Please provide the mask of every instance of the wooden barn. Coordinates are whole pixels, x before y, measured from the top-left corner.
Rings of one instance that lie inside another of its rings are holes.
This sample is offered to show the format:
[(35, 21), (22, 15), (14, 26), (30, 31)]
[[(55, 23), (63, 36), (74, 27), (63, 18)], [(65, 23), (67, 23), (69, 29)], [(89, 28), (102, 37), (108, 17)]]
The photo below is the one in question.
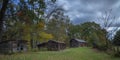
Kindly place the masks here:
[(39, 50), (47, 48), (47, 43), (49, 42), (43, 42), (38, 44), (37, 45), (37, 46)]
[(70, 47), (82, 47), (87, 45), (87, 42), (83, 40), (77, 39), (71, 39), (70, 42)]
[(64, 42), (60, 42), (51, 40), (49, 40), (47, 44), (47, 49), (50, 51), (55, 51), (62, 50), (66, 48), (66, 44)]
[(0, 53), (13, 53), (17, 52), (26, 51), (27, 49), (27, 41), (25, 40), (6, 40), (8, 41), (4, 41), (0, 42)]
[(39, 49), (40, 48), (45, 47), (47, 46), (47, 42), (42, 42), (44, 43), (41, 43), (37, 45)]
[(60, 42), (52, 40), (47, 41), (49, 42), (43, 42), (37, 45), (37, 46), (39, 49), (46, 48), (47, 48), (47, 50), (51, 51), (55, 51), (62, 50), (66, 48), (66, 44), (64, 42)]

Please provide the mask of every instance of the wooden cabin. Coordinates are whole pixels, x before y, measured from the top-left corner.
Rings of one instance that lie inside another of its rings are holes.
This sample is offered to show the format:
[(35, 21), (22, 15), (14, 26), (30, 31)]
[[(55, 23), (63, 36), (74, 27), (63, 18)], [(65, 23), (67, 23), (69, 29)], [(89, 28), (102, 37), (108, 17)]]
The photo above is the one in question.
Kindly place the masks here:
[(37, 45), (38, 49), (48, 48), (47, 47), (47, 43), (49, 42), (43, 42), (38, 44)]
[(80, 47), (87, 46), (87, 42), (83, 40), (77, 39), (71, 39), (70, 42), (70, 47)]
[(43, 42), (37, 45), (37, 46), (39, 49), (46, 48), (47, 48), (47, 50), (51, 51), (55, 51), (62, 50), (66, 48), (66, 44), (64, 42), (60, 42), (52, 40), (47, 41), (49, 42)]
[(27, 41), (25, 40), (6, 40), (8, 41), (4, 41), (0, 42), (0, 53), (12, 53), (24, 51), (27, 51)]
[(55, 51), (62, 50), (66, 48), (66, 44), (64, 42), (60, 42), (52, 40), (49, 40), (47, 44), (47, 49), (50, 51)]
[(47, 46), (47, 42), (42, 42), (44, 43), (41, 43), (37, 45), (39, 49), (40, 48), (45, 47)]

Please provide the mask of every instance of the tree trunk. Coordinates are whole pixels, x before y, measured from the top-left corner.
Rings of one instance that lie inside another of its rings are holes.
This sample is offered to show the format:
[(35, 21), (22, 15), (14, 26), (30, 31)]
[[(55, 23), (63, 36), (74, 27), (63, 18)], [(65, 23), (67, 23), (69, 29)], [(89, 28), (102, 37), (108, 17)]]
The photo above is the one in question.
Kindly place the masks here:
[(33, 46), (33, 40), (31, 38), (30, 44), (31, 42), (30, 46), (31, 44), (31, 49), (35, 48)]
[(119, 46), (117, 46), (117, 52), (119, 52)]
[(2, 7), (0, 11), (0, 41), (2, 37), (2, 32), (3, 24), (3, 20), (7, 7), (9, 0), (3, 0)]

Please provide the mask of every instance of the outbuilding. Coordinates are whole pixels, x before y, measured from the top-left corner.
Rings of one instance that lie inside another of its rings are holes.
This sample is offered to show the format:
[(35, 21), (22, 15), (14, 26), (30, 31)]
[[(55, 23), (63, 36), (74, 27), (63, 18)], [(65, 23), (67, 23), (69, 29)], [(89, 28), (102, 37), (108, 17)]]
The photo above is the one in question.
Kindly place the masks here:
[(66, 44), (64, 42), (60, 42), (52, 40), (49, 40), (47, 44), (47, 49), (50, 51), (55, 51), (62, 50), (66, 48)]
[(8, 40), (0, 42), (0, 53), (12, 53), (24, 51), (27, 51), (27, 41), (25, 40)]
[(70, 42), (70, 47), (80, 47), (87, 46), (87, 42), (85, 40), (77, 39), (71, 39)]

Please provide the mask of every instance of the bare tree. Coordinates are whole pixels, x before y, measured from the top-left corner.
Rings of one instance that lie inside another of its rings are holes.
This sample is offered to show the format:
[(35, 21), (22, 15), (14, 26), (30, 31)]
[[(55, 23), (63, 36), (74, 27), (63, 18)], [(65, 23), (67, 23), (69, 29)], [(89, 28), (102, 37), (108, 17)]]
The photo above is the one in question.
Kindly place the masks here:
[(109, 37), (110, 39), (112, 34), (113, 35), (116, 31), (117, 31), (119, 27), (117, 27), (111, 30), (112, 31), (106, 31), (115, 25), (117, 19), (116, 16), (115, 16), (112, 14), (113, 10), (111, 9), (109, 10), (107, 10), (103, 12), (102, 13), (100, 17), (98, 17), (98, 21), (102, 22), (101, 23), (101, 26), (104, 27), (102, 28), (106, 30), (105, 37), (106, 35), (106, 46), (108, 46)]

